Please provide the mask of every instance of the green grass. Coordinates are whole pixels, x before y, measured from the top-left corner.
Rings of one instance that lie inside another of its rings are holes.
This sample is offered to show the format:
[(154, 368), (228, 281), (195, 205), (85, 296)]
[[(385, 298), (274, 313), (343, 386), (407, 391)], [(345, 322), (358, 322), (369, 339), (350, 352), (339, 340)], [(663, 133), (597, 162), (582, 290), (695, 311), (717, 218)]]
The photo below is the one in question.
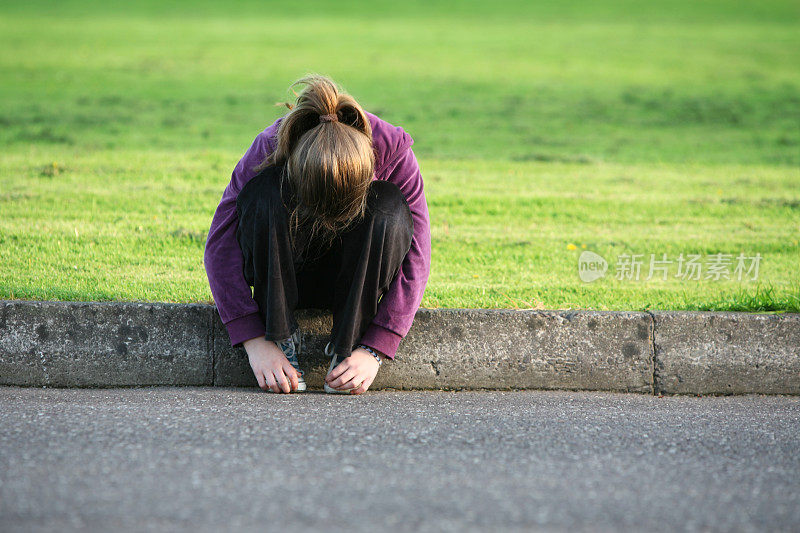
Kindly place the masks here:
[[(211, 297), (202, 263), (203, 243), (213, 212), (234, 165), (257, 133), (282, 112), (271, 104), (287, 99), (287, 84), (309, 71), (331, 74), (372, 111), (410, 131), (423, 171), (432, 223), (433, 266), (423, 305), (430, 307), (500, 307), (800, 311), (800, 10), (796, 2), (687, 2), (530, 3), (526, 2), (311, 3), (287, 9), (262, 3), (137, 3), (116, 9), (103, 2), (20, 3), (0, 8), (0, 298), (99, 300), (209, 301)], [(625, 253), (666, 255), (762, 254), (756, 281), (616, 280), (615, 259)], [(578, 279), (577, 260), (584, 248), (600, 254), (612, 264), (606, 277), (589, 284)]]

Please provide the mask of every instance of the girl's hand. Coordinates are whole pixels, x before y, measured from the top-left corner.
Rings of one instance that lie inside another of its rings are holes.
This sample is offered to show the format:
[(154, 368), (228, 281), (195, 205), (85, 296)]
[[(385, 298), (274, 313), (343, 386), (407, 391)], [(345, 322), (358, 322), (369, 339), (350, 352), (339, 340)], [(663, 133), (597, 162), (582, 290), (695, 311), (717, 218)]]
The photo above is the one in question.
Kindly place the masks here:
[(350, 394), (362, 394), (367, 390), (375, 378), (380, 366), (374, 356), (362, 348), (358, 348), (353, 351), (351, 355), (334, 368), (326, 377), (326, 381), (329, 387), (339, 390), (345, 390), (350, 389)]
[(258, 337), (245, 341), (243, 344), (248, 355), (250, 365), (261, 389), (266, 391), (290, 393), (298, 388), (298, 376), (296, 371), (275, 342), (269, 341), (262, 337)]

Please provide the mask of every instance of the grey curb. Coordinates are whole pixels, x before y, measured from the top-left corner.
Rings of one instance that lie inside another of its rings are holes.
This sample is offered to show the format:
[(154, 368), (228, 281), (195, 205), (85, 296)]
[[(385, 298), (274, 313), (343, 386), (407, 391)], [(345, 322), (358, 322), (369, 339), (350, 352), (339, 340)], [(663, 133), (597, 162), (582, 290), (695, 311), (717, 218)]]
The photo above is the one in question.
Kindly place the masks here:
[(127, 303), (0, 301), (0, 384), (47, 386), (191, 385), (212, 383), (211, 338), (212, 317), (210, 306), (149, 303)]
[(727, 394), (755, 393), (776, 394), (800, 394), (800, 314), (769, 314), (689, 312), (654, 312), (656, 380), (661, 391), (669, 393), (704, 393)]
[[(553, 311), (464, 309), (419, 309), (410, 332), (402, 342), (395, 361), (383, 365), (372, 388), (421, 389), (495, 389), (528, 388), (700, 394), (737, 393), (800, 394), (800, 314), (763, 315), (740, 313)], [(243, 348), (232, 348), (214, 305), (123, 302), (42, 302), (0, 300), (0, 385), (88, 387), (180, 385), (256, 386)], [(307, 345), (302, 361), (310, 388), (320, 388), (328, 365), (322, 353), (332, 323), (329, 313), (306, 309), (296, 314)]]

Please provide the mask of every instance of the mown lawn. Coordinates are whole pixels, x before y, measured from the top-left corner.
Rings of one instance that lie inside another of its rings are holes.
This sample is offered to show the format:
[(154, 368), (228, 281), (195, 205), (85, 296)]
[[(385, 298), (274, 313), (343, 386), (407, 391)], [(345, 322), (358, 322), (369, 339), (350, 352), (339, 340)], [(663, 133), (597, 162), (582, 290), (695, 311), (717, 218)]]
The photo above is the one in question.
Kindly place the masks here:
[[(587, 2), (554, 2), (315, 2), (286, 8), (261, 2), (141, 2), (117, 8), (102, 2), (24, 2), (0, 7), (0, 298), (96, 300), (210, 301), (202, 259), (206, 230), (231, 171), (256, 134), (283, 112), (272, 104), (286, 99), (288, 83), (310, 71), (335, 77), (369, 109), (410, 132), (423, 170), (432, 223), (433, 266), (423, 306), (653, 309), (800, 310), (800, 8), (796, 2)], [(609, 261), (607, 276), (588, 284), (578, 278), (578, 257), (591, 250)], [(680, 257), (700, 256), (703, 270), (699, 280), (676, 277)], [(760, 257), (758, 279), (736, 279), (736, 257)], [(640, 280), (616, 275), (625, 255), (642, 255)], [(729, 280), (706, 279), (716, 253), (729, 259)], [(650, 255), (670, 260), (668, 279), (647, 278)]]

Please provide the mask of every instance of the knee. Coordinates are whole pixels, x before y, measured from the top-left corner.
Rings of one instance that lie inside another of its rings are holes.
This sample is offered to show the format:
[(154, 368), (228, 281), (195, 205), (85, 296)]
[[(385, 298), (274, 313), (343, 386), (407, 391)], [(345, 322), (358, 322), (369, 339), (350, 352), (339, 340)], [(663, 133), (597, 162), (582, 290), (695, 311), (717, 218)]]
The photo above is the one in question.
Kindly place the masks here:
[(410, 241), (413, 234), (413, 219), (406, 199), (401, 190), (393, 183), (381, 180), (376, 180), (371, 183), (367, 203), (367, 210), (374, 222), (373, 226), (377, 230), (390, 232), (393, 238)]
[(291, 190), (282, 178), (281, 170), (271, 165), (263, 169), (244, 185), (237, 198), (237, 202), (241, 203), (246, 201), (258, 210), (262, 215), (267, 213), (280, 212), (292, 197)]

